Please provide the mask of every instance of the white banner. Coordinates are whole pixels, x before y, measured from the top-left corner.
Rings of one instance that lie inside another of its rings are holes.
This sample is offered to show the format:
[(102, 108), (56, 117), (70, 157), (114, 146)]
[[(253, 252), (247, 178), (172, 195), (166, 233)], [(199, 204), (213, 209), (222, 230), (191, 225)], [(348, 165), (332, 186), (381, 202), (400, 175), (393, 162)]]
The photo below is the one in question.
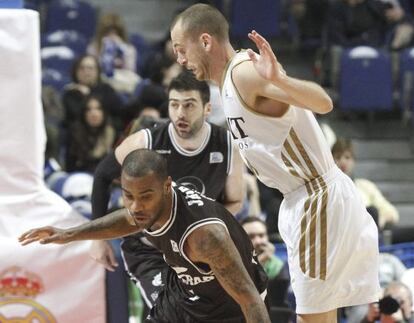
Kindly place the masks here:
[(54, 245), (42, 246), (36, 243), (25, 247), (20, 246), (17, 241), (19, 235), (30, 228), (47, 225), (51, 225), (63, 228), (79, 224), (85, 221), (61, 198), (47, 189), (42, 181), (45, 140), (40, 94), (39, 18), (37, 13), (29, 10), (0, 10), (0, 86), (1, 90), (0, 101), (0, 322), (61, 323), (105, 323), (105, 313), (104, 269), (88, 257), (89, 242), (79, 242), (64, 246)]

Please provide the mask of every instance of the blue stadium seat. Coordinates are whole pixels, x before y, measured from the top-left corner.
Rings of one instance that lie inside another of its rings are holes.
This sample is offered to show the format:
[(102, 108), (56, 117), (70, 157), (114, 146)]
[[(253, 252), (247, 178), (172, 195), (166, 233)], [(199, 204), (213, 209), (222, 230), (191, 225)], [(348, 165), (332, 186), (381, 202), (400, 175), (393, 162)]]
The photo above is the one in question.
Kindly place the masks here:
[(84, 35), (76, 31), (72, 30), (59, 30), (54, 32), (45, 33), (41, 35), (41, 48), (47, 47), (64, 46), (70, 48), (74, 52), (77, 57), (85, 53), (88, 44), (87, 40)]
[(55, 46), (53, 47), (45, 47), (41, 49), (42, 67), (47, 68), (51, 68), (60, 71), (65, 74), (70, 74), (70, 70), (72, 66), (73, 62), (75, 58), (75, 54), (73, 50), (68, 47), (64, 46)]
[(52, 177), (47, 183), (50, 189), (52, 190), (69, 202), (76, 200), (82, 199), (86, 200), (90, 200), (92, 189), (93, 181), (93, 177), (91, 174), (82, 172), (75, 172), (70, 174), (64, 173), (60, 175), (62, 176), (55, 175), (55, 177), (51, 176)]
[(70, 204), (73, 209), (74, 209), (83, 216), (88, 219), (91, 220), (92, 216), (92, 208), (91, 201), (90, 201), (86, 199), (76, 199), (72, 201), (71, 200)]
[(414, 48), (410, 48), (403, 51), (400, 55), (400, 73), (399, 77), (400, 83), (400, 98), (401, 96), (400, 102), (402, 108), (410, 108), (414, 110), (414, 52)]
[(95, 8), (86, 2), (75, 0), (58, 0), (52, 2), (47, 10), (46, 21), (46, 32), (50, 32), (58, 30), (74, 30), (84, 35), (86, 39), (90, 39), (94, 35), (97, 16)]
[(413, 241), (408, 243), (403, 243), (384, 246), (380, 246), (380, 252), (388, 253), (392, 254), (401, 260), (402, 263), (408, 268), (413, 268), (414, 266), (414, 245)]
[(48, 188), (55, 192), (57, 191), (54, 189), (57, 185), (61, 185), (57, 183), (60, 182), (67, 178), (69, 174), (67, 172), (63, 171), (56, 171), (49, 175), (45, 180), (45, 182)]
[(119, 209), (120, 208), (124, 207), (123, 201), (122, 198), (122, 189), (118, 187), (112, 190), (111, 194), (108, 208), (111, 210)]
[(61, 172), (61, 167), (57, 160), (56, 159), (52, 157), (45, 160), (44, 169), (44, 179), (46, 180), (53, 174), (57, 172)]
[(42, 68), (42, 85), (45, 86), (50, 86), (60, 93), (63, 91), (65, 85), (71, 82), (68, 73), (63, 73), (60, 71), (55, 69), (49, 68)]
[(342, 55), (341, 60), (339, 83), (339, 105), (342, 110), (357, 110), (362, 111), (385, 110), (391, 110), (393, 105), (393, 96), (392, 77), (391, 60), (389, 54), (384, 51), (368, 47), (363, 46), (345, 50)]
[(239, 39), (247, 39), (247, 34), (254, 29), (265, 37), (270, 38), (278, 37), (281, 32), (280, 24), (281, 16), (281, 5), (280, 0), (258, 0), (254, 1), (248, 0), (239, 0), (235, 1), (231, 1), (230, 10), (230, 33), (231, 37)]

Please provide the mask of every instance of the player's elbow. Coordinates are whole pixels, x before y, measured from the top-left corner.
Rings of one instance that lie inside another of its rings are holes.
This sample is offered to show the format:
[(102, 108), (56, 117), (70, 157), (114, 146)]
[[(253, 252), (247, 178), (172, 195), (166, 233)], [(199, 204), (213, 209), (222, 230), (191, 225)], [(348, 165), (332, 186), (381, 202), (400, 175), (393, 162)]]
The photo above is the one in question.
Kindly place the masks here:
[(332, 111), (333, 109), (333, 103), (332, 99), (328, 96), (326, 96), (322, 102), (319, 108), (318, 114), (326, 114)]
[(234, 201), (225, 203), (225, 205), (226, 209), (232, 213), (234, 215), (238, 214), (242, 209), (243, 205), (243, 200), (241, 199), (237, 201)]

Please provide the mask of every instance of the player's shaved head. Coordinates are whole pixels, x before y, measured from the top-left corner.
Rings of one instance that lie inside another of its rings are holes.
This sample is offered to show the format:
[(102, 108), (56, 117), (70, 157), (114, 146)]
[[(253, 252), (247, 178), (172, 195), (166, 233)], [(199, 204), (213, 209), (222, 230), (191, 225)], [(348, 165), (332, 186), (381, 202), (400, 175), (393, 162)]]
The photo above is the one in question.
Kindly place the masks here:
[(178, 15), (174, 20), (171, 26), (171, 30), (178, 24), (180, 24), (186, 35), (191, 37), (194, 39), (198, 37), (203, 33), (207, 33), (214, 37), (221, 42), (227, 41), (229, 38), (229, 25), (222, 13), (212, 6), (204, 4), (196, 4), (191, 6)]
[(165, 158), (156, 152), (151, 150), (145, 149), (138, 149), (129, 153), (123, 162), (122, 167), (122, 171), (127, 175), (133, 177), (142, 177), (154, 173), (161, 181), (165, 181), (168, 177), (168, 173), (167, 162)]

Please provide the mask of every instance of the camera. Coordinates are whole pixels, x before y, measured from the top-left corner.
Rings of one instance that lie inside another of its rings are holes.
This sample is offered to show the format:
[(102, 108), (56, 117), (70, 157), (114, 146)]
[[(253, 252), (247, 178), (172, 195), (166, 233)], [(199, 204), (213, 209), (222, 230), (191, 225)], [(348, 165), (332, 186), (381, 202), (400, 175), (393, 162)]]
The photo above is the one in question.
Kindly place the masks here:
[(391, 315), (398, 311), (400, 308), (400, 302), (396, 299), (391, 296), (384, 296), (379, 302), (379, 307), (380, 313), (388, 315)]

